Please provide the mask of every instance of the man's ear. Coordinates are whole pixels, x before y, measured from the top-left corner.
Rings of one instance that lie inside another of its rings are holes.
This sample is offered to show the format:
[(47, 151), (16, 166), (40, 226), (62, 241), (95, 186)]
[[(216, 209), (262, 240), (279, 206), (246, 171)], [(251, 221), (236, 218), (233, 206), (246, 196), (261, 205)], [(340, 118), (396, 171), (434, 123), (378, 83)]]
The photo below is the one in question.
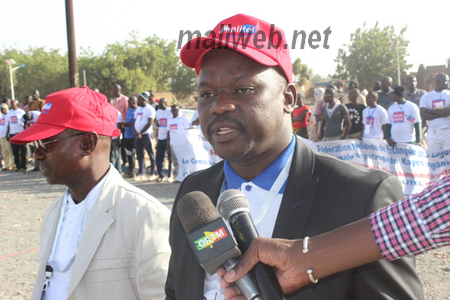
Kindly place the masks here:
[(96, 147), (98, 143), (98, 138), (99, 140), (98, 134), (94, 132), (89, 132), (82, 136), (82, 154), (83, 156), (87, 156), (91, 154), (94, 150)]
[(285, 96), (284, 94), (285, 99), (284, 108), (284, 112), (287, 114), (291, 114), (296, 106), (297, 104), (297, 94), (295, 86), (292, 84), (288, 84), (286, 87)]

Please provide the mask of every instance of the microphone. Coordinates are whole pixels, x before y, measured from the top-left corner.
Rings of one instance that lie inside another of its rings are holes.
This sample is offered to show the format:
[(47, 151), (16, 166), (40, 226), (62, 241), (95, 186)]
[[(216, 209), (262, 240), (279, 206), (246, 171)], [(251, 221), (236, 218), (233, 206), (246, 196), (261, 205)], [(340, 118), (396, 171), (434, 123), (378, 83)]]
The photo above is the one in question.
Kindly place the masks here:
[[(244, 252), (245, 254), (254, 238), (259, 237), (259, 235), (250, 215), (250, 207), (246, 196), (238, 190), (231, 189), (225, 191), (219, 196), (218, 203), (218, 211), (230, 224), (239, 247), (243, 254)], [(251, 272), (259, 289), (262, 299), (267, 300), (284, 300), (283, 292), (279, 284), (274, 271), (272, 267), (259, 262), (254, 267)]]
[[(183, 227), (187, 234), (187, 237), (193, 251), (199, 263), (208, 274), (212, 275), (216, 273), (217, 269), (221, 266), (227, 271), (233, 268), (237, 263), (241, 253), (225, 222), (220, 216), (216, 209), (207, 195), (202, 192), (194, 191), (183, 196), (180, 200), (177, 207), (177, 212)], [(258, 290), (253, 282), (252, 278), (248, 274), (235, 283), (247, 300), (261, 300)]]

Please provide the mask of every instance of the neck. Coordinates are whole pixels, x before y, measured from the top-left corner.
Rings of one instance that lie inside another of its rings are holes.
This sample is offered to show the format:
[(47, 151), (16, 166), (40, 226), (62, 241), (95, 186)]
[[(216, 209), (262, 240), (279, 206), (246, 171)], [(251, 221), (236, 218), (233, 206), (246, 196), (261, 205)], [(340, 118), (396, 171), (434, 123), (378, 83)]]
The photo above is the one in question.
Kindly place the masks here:
[(416, 90), (416, 88), (414, 87), (410, 88), (409, 87), (409, 92), (412, 93), (414, 93)]
[(435, 89), (436, 92), (440, 92), (444, 90), (443, 88), (438, 88), (440, 89), (436, 88)]
[(368, 107), (373, 108), (377, 107), (376, 106), (376, 104), (372, 104)]
[(101, 168), (96, 166), (95, 171), (94, 168), (88, 170), (88, 174), (84, 176), (80, 176), (78, 181), (72, 182), (68, 187), (71, 195), (75, 203), (77, 204), (81, 202), (86, 198), (89, 193), (104, 177), (108, 173), (109, 169), (109, 161), (107, 167), (105, 166)]
[(405, 99), (401, 98), (403, 99), (400, 99), (396, 102), (400, 105), (405, 103)]

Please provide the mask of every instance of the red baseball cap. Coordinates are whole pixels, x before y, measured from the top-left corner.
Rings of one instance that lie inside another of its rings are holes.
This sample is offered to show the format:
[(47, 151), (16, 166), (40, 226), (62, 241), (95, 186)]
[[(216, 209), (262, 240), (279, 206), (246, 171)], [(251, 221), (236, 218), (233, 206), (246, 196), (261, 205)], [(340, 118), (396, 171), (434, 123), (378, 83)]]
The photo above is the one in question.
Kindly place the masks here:
[(112, 136), (119, 136), (120, 132), (116, 127), (118, 116), (117, 110), (107, 101), (107, 97), (101, 93), (95, 92), (87, 87), (81, 88), (72, 88), (56, 92), (47, 96), (40, 115), (34, 125), (26, 129), (13, 137), (10, 141), (15, 144), (25, 144), (33, 141), (42, 140), (58, 134), (68, 128), (85, 132), (94, 131), (99, 135)]
[(221, 49), (226, 48), (235, 50), (251, 58), (262, 65), (271, 66), (280, 66), (284, 72), (290, 84), (292, 81), (292, 66), (288, 44), (283, 31), (272, 24), (254, 17), (243, 14), (238, 14), (220, 22), (208, 36), (193, 39), (185, 44), (180, 53), (180, 59), (187, 67), (194, 68), (198, 76), (201, 64), (201, 60), (206, 53), (212, 49), (219, 48)]

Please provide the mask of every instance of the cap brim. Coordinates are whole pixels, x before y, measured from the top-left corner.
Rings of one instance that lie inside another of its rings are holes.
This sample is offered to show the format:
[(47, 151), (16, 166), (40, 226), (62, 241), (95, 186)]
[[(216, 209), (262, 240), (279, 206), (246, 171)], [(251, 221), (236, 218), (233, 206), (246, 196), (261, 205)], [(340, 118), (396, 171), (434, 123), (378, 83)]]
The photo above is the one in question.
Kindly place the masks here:
[[(227, 49), (234, 50), (243, 54), (251, 58), (257, 62), (263, 65), (270, 66), (275, 66), (279, 64), (276, 61), (270, 57), (256, 49), (252, 48), (248, 46), (244, 47), (241, 45), (234, 45), (232, 41), (228, 43), (224, 42), (223, 40), (206, 37), (202, 37), (193, 39), (185, 44), (180, 53), (180, 58), (185, 65), (191, 68), (195, 68), (198, 75), (199, 71), (198, 68), (199, 64), (199, 60), (208, 52), (213, 49)], [(205, 47), (205, 44), (214, 45), (214, 47)]]
[(66, 129), (66, 127), (62, 127), (40, 123), (35, 123), (35, 124), (16, 135), (12, 138), (10, 140), (11, 143), (20, 145), (35, 141), (49, 138), (60, 133)]

